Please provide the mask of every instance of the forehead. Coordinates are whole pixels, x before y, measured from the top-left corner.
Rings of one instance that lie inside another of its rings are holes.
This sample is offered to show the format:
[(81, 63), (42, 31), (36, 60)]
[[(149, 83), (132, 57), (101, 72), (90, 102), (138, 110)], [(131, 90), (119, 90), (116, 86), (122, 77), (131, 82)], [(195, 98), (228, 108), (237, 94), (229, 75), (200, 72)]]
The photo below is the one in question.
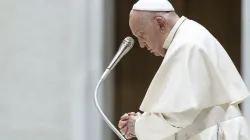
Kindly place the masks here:
[(131, 31), (134, 33), (132, 34), (136, 34), (136, 35), (141, 33), (143, 28), (142, 28), (144, 24), (143, 25), (142, 18), (139, 12), (133, 12), (135, 11), (131, 12), (130, 17), (129, 23)]

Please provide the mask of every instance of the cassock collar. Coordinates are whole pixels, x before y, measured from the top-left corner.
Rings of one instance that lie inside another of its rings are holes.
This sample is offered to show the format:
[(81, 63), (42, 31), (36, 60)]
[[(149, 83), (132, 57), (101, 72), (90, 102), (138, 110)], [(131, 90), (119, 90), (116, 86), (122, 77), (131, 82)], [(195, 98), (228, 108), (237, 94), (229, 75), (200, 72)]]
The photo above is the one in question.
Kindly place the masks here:
[(179, 28), (186, 19), (185, 15), (184, 17), (183, 15), (176, 23), (172, 29), (171, 30), (167, 38), (164, 43), (163, 48), (168, 49), (168, 48), (170, 45), (175, 36), (175, 35)]

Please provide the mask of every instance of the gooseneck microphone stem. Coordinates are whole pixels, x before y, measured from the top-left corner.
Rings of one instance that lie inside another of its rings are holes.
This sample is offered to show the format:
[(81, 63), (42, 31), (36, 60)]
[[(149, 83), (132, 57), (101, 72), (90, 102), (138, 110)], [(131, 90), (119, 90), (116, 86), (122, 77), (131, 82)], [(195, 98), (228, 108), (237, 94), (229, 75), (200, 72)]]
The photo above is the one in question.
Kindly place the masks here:
[(97, 100), (98, 95), (98, 91), (101, 84), (109, 74), (116, 65), (125, 54), (133, 47), (134, 43), (134, 39), (130, 37), (126, 37), (122, 43), (118, 51), (109, 65), (101, 77), (96, 86), (95, 92), (94, 95), (94, 101), (97, 108), (104, 120), (109, 126), (116, 134), (121, 140), (126, 140), (122, 135), (116, 128), (109, 120), (103, 112), (100, 107), (98, 103), (98, 98)]
[(98, 110), (102, 116), (104, 120), (109, 126), (116, 134), (121, 140), (126, 140), (116, 128), (108, 119), (101, 109), (98, 103), (98, 98), (97, 100), (98, 92), (99, 88), (101, 84), (104, 80), (102, 77), (97, 84), (95, 91), (95, 95), (94, 98), (96, 106)]

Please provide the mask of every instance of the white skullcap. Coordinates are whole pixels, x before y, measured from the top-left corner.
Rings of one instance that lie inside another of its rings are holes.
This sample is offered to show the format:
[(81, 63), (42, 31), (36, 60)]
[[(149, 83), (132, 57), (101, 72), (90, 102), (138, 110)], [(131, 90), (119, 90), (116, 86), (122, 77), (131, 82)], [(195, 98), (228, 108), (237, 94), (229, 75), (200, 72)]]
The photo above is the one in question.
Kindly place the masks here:
[(171, 3), (167, 0), (139, 0), (138, 2), (134, 4), (132, 9), (135, 10), (150, 11), (175, 11)]

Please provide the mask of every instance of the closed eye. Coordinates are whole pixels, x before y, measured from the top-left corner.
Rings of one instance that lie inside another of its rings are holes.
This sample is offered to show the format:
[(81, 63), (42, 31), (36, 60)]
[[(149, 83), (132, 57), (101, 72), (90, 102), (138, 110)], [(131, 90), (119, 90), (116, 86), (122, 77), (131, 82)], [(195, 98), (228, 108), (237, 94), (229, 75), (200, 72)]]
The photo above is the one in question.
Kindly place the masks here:
[(142, 35), (140, 35), (139, 38), (143, 40), (146, 38)]
[(144, 43), (139, 40), (138, 39), (139, 44), (141, 47), (142, 48), (146, 47), (146, 43)]

